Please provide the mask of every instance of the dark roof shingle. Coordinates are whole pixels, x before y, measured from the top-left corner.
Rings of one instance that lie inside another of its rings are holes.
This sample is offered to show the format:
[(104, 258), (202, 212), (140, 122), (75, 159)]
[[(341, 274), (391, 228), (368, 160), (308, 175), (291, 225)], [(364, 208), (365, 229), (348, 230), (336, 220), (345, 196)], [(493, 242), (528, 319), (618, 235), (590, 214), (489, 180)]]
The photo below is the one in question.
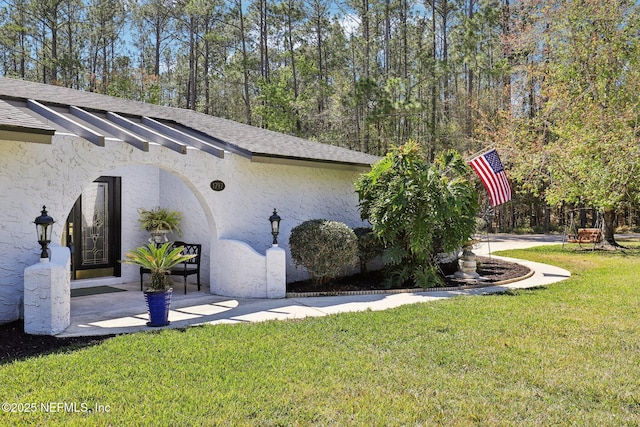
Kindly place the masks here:
[(22, 132), (34, 132), (39, 133), (52, 134), (55, 132), (54, 128), (25, 113), (19, 109), (0, 99), (0, 129)]
[[(208, 115), (190, 110), (161, 106), (104, 95), (15, 79), (0, 78), (0, 98), (21, 100), (32, 99), (40, 102), (67, 106), (71, 105), (95, 111), (109, 111), (138, 117), (142, 116), (173, 121), (201, 132), (221, 141), (240, 151), (249, 153), (253, 156), (316, 161), (330, 163), (359, 165), (363, 166), (375, 163), (379, 158), (369, 154), (304, 139), (247, 125), (237, 122)], [(0, 113), (0, 123), (8, 122), (14, 112), (4, 114)], [(0, 110), (5, 110), (5, 104), (0, 105)]]

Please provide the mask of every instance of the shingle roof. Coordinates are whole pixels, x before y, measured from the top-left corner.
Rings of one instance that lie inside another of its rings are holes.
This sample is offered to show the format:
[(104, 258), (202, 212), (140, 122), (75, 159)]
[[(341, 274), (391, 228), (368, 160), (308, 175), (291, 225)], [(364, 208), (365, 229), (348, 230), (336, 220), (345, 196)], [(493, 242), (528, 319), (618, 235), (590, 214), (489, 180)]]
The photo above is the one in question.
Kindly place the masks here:
[[(341, 164), (368, 165), (375, 163), (379, 158), (369, 154), (295, 137), (184, 109), (166, 107), (55, 86), (7, 78), (0, 78), (0, 98), (18, 100), (32, 99), (44, 103), (78, 107), (100, 112), (109, 111), (139, 117), (145, 116), (156, 119), (169, 120), (203, 133), (220, 141), (229, 148), (245, 153), (250, 157), (277, 158)], [(0, 106), (0, 124), (9, 124), (19, 122), (36, 129), (42, 129), (45, 125), (23, 113), (19, 116), (4, 105), (11, 106), (3, 102)]]
[(15, 131), (32, 132), (50, 134), (54, 133), (55, 129), (48, 125), (38, 120), (34, 117), (29, 115), (0, 99), (0, 129)]

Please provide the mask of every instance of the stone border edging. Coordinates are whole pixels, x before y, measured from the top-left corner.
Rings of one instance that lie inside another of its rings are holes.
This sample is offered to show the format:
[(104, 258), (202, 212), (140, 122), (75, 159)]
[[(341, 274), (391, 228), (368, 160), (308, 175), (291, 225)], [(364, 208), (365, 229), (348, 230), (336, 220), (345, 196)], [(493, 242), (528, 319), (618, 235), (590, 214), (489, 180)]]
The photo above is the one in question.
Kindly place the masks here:
[(370, 290), (366, 291), (347, 291), (293, 292), (287, 292), (285, 298), (291, 298), (321, 297), (328, 296), (345, 296), (368, 295), (411, 293), (433, 292), (442, 291), (455, 291), (471, 289), (475, 289), (487, 287), (500, 286), (524, 280), (531, 277), (535, 274), (534, 270), (527, 267), (530, 271), (526, 275), (519, 277), (491, 283), (480, 283), (473, 285), (468, 285), (452, 287), (415, 288), (395, 289)]

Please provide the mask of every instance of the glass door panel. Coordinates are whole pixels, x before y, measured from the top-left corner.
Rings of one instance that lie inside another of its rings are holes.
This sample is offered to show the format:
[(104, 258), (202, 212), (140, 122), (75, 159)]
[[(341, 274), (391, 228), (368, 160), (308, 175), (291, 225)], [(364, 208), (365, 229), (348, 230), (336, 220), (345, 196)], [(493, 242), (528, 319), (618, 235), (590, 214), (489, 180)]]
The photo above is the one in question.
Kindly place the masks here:
[(109, 184), (104, 182), (94, 182), (82, 193), (81, 212), (81, 223), (82, 227), (81, 234), (83, 239), (82, 244), (82, 264), (79, 268), (93, 267), (109, 263), (109, 240), (108, 236), (109, 226)]
[(72, 279), (78, 279), (120, 275), (120, 265), (117, 261), (120, 253), (120, 177), (101, 177), (86, 187), (76, 202), (67, 220), (66, 229), (66, 237), (67, 243), (72, 253)]

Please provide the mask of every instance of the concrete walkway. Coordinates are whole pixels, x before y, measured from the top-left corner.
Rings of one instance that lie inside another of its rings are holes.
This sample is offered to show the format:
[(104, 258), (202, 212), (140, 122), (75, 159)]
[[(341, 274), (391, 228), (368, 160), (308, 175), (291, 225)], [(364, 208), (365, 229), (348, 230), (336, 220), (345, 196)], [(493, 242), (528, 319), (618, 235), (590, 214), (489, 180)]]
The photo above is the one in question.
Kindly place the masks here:
[[(190, 325), (253, 322), (271, 320), (298, 319), (313, 316), (323, 316), (336, 313), (370, 310), (383, 310), (407, 304), (431, 301), (465, 295), (477, 295), (501, 292), (510, 289), (538, 287), (569, 278), (571, 273), (563, 269), (543, 264), (499, 257), (525, 265), (535, 272), (531, 277), (511, 284), (473, 289), (385, 294), (275, 299), (242, 299), (222, 297), (190, 289), (187, 295), (182, 294), (182, 286), (177, 286), (174, 292), (169, 319), (172, 323), (166, 328), (182, 328)], [(128, 291), (71, 298), (71, 325), (58, 337), (87, 336), (129, 333), (147, 330), (158, 330), (146, 326), (147, 317), (144, 299), (139, 289), (139, 283), (114, 286)], [(562, 244), (562, 237), (553, 235), (518, 236), (513, 235), (490, 235), (490, 240), (481, 242), (474, 250), (476, 254), (485, 256), (494, 251), (558, 243)]]

